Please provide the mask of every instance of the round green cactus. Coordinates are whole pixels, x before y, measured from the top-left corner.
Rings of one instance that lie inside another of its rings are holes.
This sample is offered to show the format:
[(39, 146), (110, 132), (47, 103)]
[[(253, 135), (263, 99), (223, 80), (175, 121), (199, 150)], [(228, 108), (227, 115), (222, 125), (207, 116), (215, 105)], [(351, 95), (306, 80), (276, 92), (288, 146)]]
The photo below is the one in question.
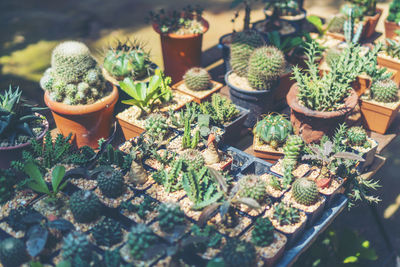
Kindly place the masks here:
[(94, 193), (90, 191), (81, 190), (72, 194), (72, 195), (69, 201), (69, 206), (72, 213), (76, 221), (82, 223), (89, 223), (97, 220), (100, 216), (102, 209), (102, 205), (99, 199)]
[(399, 100), (398, 93), (398, 87), (396, 83), (392, 80), (390, 79), (389, 79), (381, 81), (377, 81), (372, 85), (371, 90), (371, 95), (374, 100), (378, 102), (387, 103), (395, 102)]
[(270, 114), (266, 116), (261, 120), (257, 123), (253, 131), (256, 136), (261, 141), (266, 144), (270, 145), (273, 149), (277, 149), (286, 139), (293, 131), (291, 123), (284, 115), (278, 114), (276, 115)]
[(307, 206), (310, 206), (314, 204), (318, 201), (319, 195), (318, 189), (316, 183), (312, 180), (305, 178), (300, 178), (296, 180), (295, 181), (292, 186), (292, 195), (295, 201), (300, 204)]
[(183, 75), (184, 82), (187, 88), (193, 91), (199, 91), (206, 90), (210, 89), (211, 85), (211, 77), (207, 70), (203, 68), (197, 67), (195, 67), (190, 69)]
[(121, 224), (113, 219), (109, 218), (104, 218), (104, 219), (95, 225), (90, 231), (92, 235), (95, 240), (97, 245), (105, 246), (110, 247), (121, 242), (123, 239), (123, 234)]
[(367, 139), (368, 137), (366, 132), (364, 128), (359, 126), (360, 127), (350, 127), (352, 128), (348, 129), (347, 134), (348, 144), (351, 146), (357, 146), (361, 147), (365, 145), (366, 142), (367, 144)]
[(193, 169), (198, 170), (202, 167), (204, 166), (205, 162), (204, 158), (201, 152), (197, 150), (193, 149), (186, 149), (180, 156), (180, 158), (183, 159), (183, 160), (188, 167), (192, 167)]
[(266, 182), (260, 179), (260, 177), (256, 175), (246, 175), (239, 180), (240, 190), (239, 188), (239, 193), (240, 197), (252, 198), (258, 202), (260, 203), (264, 201), (267, 196), (266, 188), (267, 186)]
[(262, 36), (258, 33), (254, 31), (243, 31), (245, 32), (240, 32), (233, 34), (232, 38), (231, 49), (231, 54), (230, 61), (232, 68), (233, 72), (242, 77), (246, 77), (248, 68), (248, 62), (251, 55), (256, 48), (263, 46), (265, 42)]
[(24, 263), (28, 261), (29, 258), (26, 250), (24, 242), (22, 240), (11, 237), (11, 238), (4, 239), (4, 240), (0, 242), (0, 261), (4, 267), (14, 267), (19, 266)]
[(302, 151), (304, 146), (304, 142), (300, 136), (294, 135), (290, 135), (287, 139), (285, 144), (283, 148), (284, 154), (284, 158), (287, 160), (295, 162), (299, 159), (300, 154)]
[(138, 260), (142, 260), (145, 254), (146, 249), (147, 249), (156, 244), (160, 241), (159, 239), (153, 232), (149, 227), (144, 224), (138, 224), (134, 226), (133, 226), (128, 236), (128, 240), (127, 242), (129, 246), (130, 250), (130, 253), (134, 259)]
[(221, 255), (224, 261), (225, 266), (236, 267), (251, 266), (255, 266), (256, 258), (256, 251), (254, 247), (251, 243), (234, 238), (228, 240), (226, 244), (221, 251)]
[(181, 226), (185, 224), (184, 213), (176, 203), (163, 203), (159, 206), (158, 210), (159, 214), (157, 218), (158, 218), (159, 226), (161, 230), (167, 233), (171, 233), (175, 228), (177, 226)]
[(260, 217), (255, 222), (253, 230), (251, 234), (251, 240), (254, 245), (261, 247), (265, 247), (271, 245), (274, 240), (274, 228), (271, 222), (268, 218), (264, 218)]
[(70, 262), (71, 266), (75, 266), (75, 264), (82, 263), (87, 263), (84, 265), (89, 266), (89, 264), (92, 259), (92, 251), (91, 246), (86, 235), (82, 233), (78, 232), (71, 232), (64, 238), (62, 248), (62, 256), (64, 260), (68, 260)]
[(280, 77), (283, 73), (285, 68), (286, 63), (284, 55), (280, 50), (275, 47), (271, 46), (266, 46), (255, 49), (251, 56), (249, 60), (248, 74), (247, 76), (249, 83), (253, 89), (262, 90), (271, 90), (276, 82)]
[(121, 172), (113, 169), (114, 168), (110, 168), (100, 173), (97, 178), (98, 186), (103, 195), (110, 198), (117, 198), (121, 196), (124, 192), (125, 188), (125, 185), (123, 176)]

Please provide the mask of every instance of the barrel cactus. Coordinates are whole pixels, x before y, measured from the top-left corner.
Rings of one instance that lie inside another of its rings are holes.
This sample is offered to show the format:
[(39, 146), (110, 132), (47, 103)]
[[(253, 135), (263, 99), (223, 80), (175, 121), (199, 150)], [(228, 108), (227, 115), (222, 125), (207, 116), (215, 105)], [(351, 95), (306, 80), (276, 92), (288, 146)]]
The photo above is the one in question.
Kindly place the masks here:
[(398, 93), (398, 87), (396, 83), (392, 80), (388, 79), (381, 81), (377, 81), (372, 85), (371, 90), (371, 95), (373, 99), (374, 100), (378, 102), (387, 103), (395, 102), (399, 100)]
[(200, 170), (199, 169), (204, 166), (205, 162), (204, 158), (201, 152), (197, 150), (193, 149), (187, 149), (180, 155), (180, 159), (183, 159), (183, 161), (187, 167), (191, 167), (196, 170)]
[(207, 70), (203, 68), (197, 67), (195, 67), (190, 69), (183, 75), (184, 82), (187, 88), (193, 91), (199, 91), (206, 90), (210, 89), (211, 85), (211, 77)]
[(164, 203), (160, 205), (158, 210), (159, 214), (157, 218), (158, 218), (159, 225), (162, 231), (167, 232), (165, 233), (170, 233), (174, 230), (176, 226), (180, 226), (185, 224), (184, 214), (183, 212), (177, 204), (173, 203)]
[(299, 178), (293, 183), (292, 188), (292, 195), (295, 201), (301, 205), (310, 206), (314, 204), (318, 201), (319, 195), (318, 189), (316, 184), (315, 181), (305, 178)]
[(11, 238), (4, 239), (4, 240), (0, 242), (0, 260), (1, 264), (5, 267), (14, 267), (19, 266), (24, 263), (29, 259), (25, 246), (25, 244), (22, 240), (11, 237)]
[(284, 115), (279, 114), (275, 115), (270, 113), (269, 115), (265, 116), (262, 120), (257, 123), (254, 129), (254, 134), (258, 137), (260, 141), (271, 146), (273, 149), (277, 149), (287, 138), (291, 134), (293, 130), (291, 123)]
[(240, 189), (239, 190), (239, 194), (241, 197), (252, 198), (258, 202), (260, 203), (266, 199), (267, 195), (266, 189), (267, 185), (266, 182), (260, 179), (260, 177), (256, 175), (246, 175), (239, 180)]
[(120, 197), (123, 193), (125, 188), (125, 185), (123, 176), (121, 172), (113, 169), (114, 168), (110, 168), (108, 169), (103, 171), (99, 174), (97, 178), (98, 186), (103, 195), (110, 198), (116, 198)]
[(88, 267), (92, 259), (92, 253), (93, 255), (92, 247), (88, 240), (87, 236), (85, 234), (78, 232), (71, 232), (64, 238), (62, 248), (62, 258), (69, 261), (72, 266), (77, 266), (78, 263), (86, 263)]
[(225, 266), (236, 267), (251, 266), (255, 266), (256, 255), (256, 251), (254, 247), (251, 243), (234, 238), (235, 239), (229, 239), (226, 244), (221, 251), (221, 255), (224, 261)]
[(75, 41), (68, 41), (60, 44), (52, 51), (51, 68), (47, 69), (41, 79), (40, 84), (43, 90), (48, 91), (50, 97), (53, 101), (62, 102), (69, 105), (90, 104), (104, 97), (108, 90), (100, 70), (95, 60), (90, 53), (89, 48), (83, 43)]
[(123, 239), (123, 234), (121, 224), (117, 221), (113, 219), (109, 218), (104, 218), (104, 219), (95, 225), (90, 231), (92, 235), (95, 240), (97, 245), (100, 245), (110, 247), (121, 242)]
[(89, 223), (97, 220), (100, 216), (102, 209), (102, 204), (98, 198), (93, 192), (89, 191), (81, 190), (73, 193), (69, 201), (69, 206), (72, 213), (76, 221), (80, 223)]
[(287, 139), (285, 145), (283, 146), (284, 156), (285, 159), (293, 162), (297, 162), (304, 146), (304, 142), (300, 136), (294, 135), (290, 135)]
[(255, 245), (261, 247), (269, 246), (274, 240), (274, 228), (271, 222), (268, 218), (264, 218), (260, 217), (255, 222), (253, 230), (251, 234), (251, 242)]
[(358, 127), (351, 127), (347, 132), (347, 140), (349, 145), (355, 147), (353, 146), (357, 146), (361, 147), (364, 146), (367, 142), (367, 138), (368, 138), (367, 134), (364, 128), (360, 126), (356, 126)]
[(233, 72), (242, 77), (246, 77), (248, 68), (248, 62), (251, 55), (256, 48), (263, 46), (265, 42), (262, 36), (258, 33), (254, 31), (246, 31), (242, 32), (235, 33), (232, 37), (231, 50), (231, 56), (230, 61), (232, 68)]
[(249, 83), (253, 89), (260, 90), (271, 90), (276, 82), (280, 77), (283, 73), (286, 65), (284, 54), (277, 48), (272, 46), (266, 46), (255, 49), (251, 56), (249, 60), (248, 74), (247, 76)]
[(127, 243), (129, 247), (130, 251), (130, 253), (135, 260), (142, 260), (144, 257), (146, 249), (147, 249), (161, 241), (159, 239), (153, 232), (149, 227), (144, 224), (137, 224), (131, 228), (131, 230), (128, 236), (128, 240)]

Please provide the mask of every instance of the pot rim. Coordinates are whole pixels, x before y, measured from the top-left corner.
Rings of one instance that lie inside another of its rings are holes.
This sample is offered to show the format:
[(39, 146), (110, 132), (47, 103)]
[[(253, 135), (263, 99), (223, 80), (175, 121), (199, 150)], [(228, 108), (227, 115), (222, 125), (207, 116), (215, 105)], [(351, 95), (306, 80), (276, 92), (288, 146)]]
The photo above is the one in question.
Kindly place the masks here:
[[(49, 123), (46, 117), (38, 113), (35, 113), (35, 115), (43, 120), (43, 124), (45, 127), (41, 134), (38, 136), (36, 138), (37, 141), (42, 139), (45, 135), (49, 129)], [(28, 141), (28, 142), (21, 144), (13, 146), (1, 147), (0, 146), (0, 151), (5, 151), (19, 149), (29, 146), (31, 143), (31, 141)]]
[(235, 86), (230, 83), (228, 78), (231, 73), (233, 73), (233, 70), (231, 70), (226, 73), (224, 79), (225, 77), (225, 82), (228, 86), (229, 87), (234, 90), (244, 94), (259, 95), (260, 95), (272, 92), (272, 90), (256, 90), (252, 91), (244, 90)]
[(200, 36), (206, 33), (209, 29), (209, 24), (207, 20), (205, 20), (202, 16), (201, 21), (204, 27), (204, 29), (202, 33), (198, 33), (181, 35), (173, 33), (161, 33), (161, 32), (158, 25), (156, 23), (152, 23), (152, 26), (155, 31), (162, 36), (167, 36), (171, 38), (178, 39), (188, 39)]
[(110, 94), (104, 97), (96, 102), (92, 104), (84, 105), (69, 105), (62, 103), (54, 101), (50, 99), (48, 91), (45, 92), (44, 97), (45, 104), (51, 109), (51, 111), (66, 115), (83, 115), (100, 111), (105, 107), (115, 104), (118, 100), (119, 95), (117, 87), (109, 82), (106, 82), (110, 85), (112, 85), (113, 89)]
[(352, 88), (350, 95), (346, 98), (345, 103), (345, 107), (339, 110), (333, 111), (315, 111), (308, 108), (300, 104), (297, 97), (298, 91), (297, 81), (296, 83), (292, 85), (287, 96), (287, 102), (290, 108), (295, 111), (302, 114), (306, 115), (308, 117), (312, 117), (326, 119), (343, 116), (347, 113), (354, 109), (358, 101), (358, 97), (355, 91)]
[[(295, 22), (300, 21), (305, 19), (307, 14), (307, 10), (303, 8), (299, 8), (301, 12), (300, 14), (296, 15), (285, 15), (279, 16), (279, 20), (280, 19), (288, 21)], [(272, 12), (268, 12), (270, 11), (264, 7), (263, 10), (264, 15), (270, 17), (272, 14)], [(297, 19), (292, 19), (295, 17), (300, 17)]]

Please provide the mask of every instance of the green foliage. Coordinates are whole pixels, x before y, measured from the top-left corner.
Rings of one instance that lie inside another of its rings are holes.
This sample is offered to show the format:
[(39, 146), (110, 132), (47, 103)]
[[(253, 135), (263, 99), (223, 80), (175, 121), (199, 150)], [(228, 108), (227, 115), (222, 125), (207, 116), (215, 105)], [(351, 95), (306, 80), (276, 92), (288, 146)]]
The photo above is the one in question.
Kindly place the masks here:
[(314, 204), (318, 201), (319, 197), (319, 194), (318, 189), (316, 183), (312, 180), (305, 178), (299, 178), (297, 179), (296, 179), (292, 186), (292, 195), (295, 201), (301, 205), (310, 206)]
[(274, 149), (277, 149), (287, 138), (291, 134), (293, 130), (292, 126), (290, 122), (284, 115), (279, 114), (273, 115), (275, 114), (269, 114), (256, 124), (253, 131), (256, 136), (262, 142), (269, 145)]
[(269, 185), (276, 190), (281, 191), (282, 189), (281, 182), (279, 178), (273, 175), (270, 175), (270, 178)]
[(182, 187), (182, 183), (180, 179), (179, 178), (182, 171), (183, 165), (183, 161), (182, 159), (178, 159), (173, 162), (169, 171), (162, 169), (152, 175), (153, 179), (159, 184), (162, 184), (164, 187), (164, 189), (167, 193), (176, 191), (181, 189)]
[(303, 40), (300, 36), (293, 36), (295, 37), (290, 36), (283, 38), (280, 35), (278, 31), (273, 31), (267, 33), (269, 44), (277, 48), (281, 51), (286, 55), (287, 55), (299, 46), (303, 45), (304, 41)]
[(390, 39), (386, 39), (386, 43), (383, 48), (383, 49), (386, 53), (389, 56), (396, 59), (400, 59), (400, 42), (399, 42), (395, 40)]
[(322, 21), (321, 18), (315, 15), (311, 15), (306, 17), (307, 21), (313, 25), (317, 30), (319, 34), (319, 37), (322, 38), (325, 34), (332, 26), (333, 22), (334, 24), (335, 19), (330, 20), (328, 24), (329, 25), (324, 26)]
[(117, 248), (113, 250), (106, 250), (104, 254), (104, 262), (105, 266), (110, 267), (126, 267), (130, 265), (125, 265), (124, 266), (122, 257), (120, 253), (120, 249), (118, 248)]
[(157, 217), (160, 229), (165, 232), (168, 233), (172, 233), (177, 226), (183, 226), (185, 223), (185, 219), (183, 211), (180, 208), (176, 203), (163, 203), (159, 206), (158, 211), (159, 213)]
[(22, 240), (11, 237), (0, 242), (0, 261), (4, 267), (14, 267), (19, 266), (24, 263), (28, 261), (29, 257), (26, 251), (25, 245), (23, 241)]
[(168, 128), (167, 120), (163, 115), (159, 114), (152, 114), (146, 119), (145, 124), (146, 135), (147, 135), (158, 143), (163, 142), (169, 131), (169, 126)]
[(75, 220), (80, 223), (88, 223), (92, 222), (96, 220), (100, 217), (102, 209), (102, 204), (98, 198), (94, 193), (90, 191), (81, 190), (72, 194), (69, 201), (69, 206)]
[(183, 160), (186, 166), (193, 168), (194, 170), (198, 170), (202, 168), (204, 166), (205, 162), (204, 158), (201, 152), (197, 150), (193, 149), (187, 149), (181, 154), (179, 158)]
[(194, 124), (200, 112), (200, 107), (197, 103), (193, 102), (186, 104), (185, 108), (181, 109), (177, 112), (172, 109), (168, 110), (168, 115), (172, 125), (177, 128), (179, 129), (183, 129), (185, 125), (185, 121), (188, 120), (190, 125)]
[(365, 147), (366, 143), (368, 146), (369, 144), (367, 141), (368, 136), (364, 128), (360, 126), (356, 127), (356, 126), (348, 129), (347, 136), (348, 145), (349, 145), (353, 147), (357, 146), (360, 147)]
[(386, 103), (390, 103), (398, 101), (399, 97), (398, 96), (398, 90), (399, 90), (397, 85), (393, 80), (389, 79), (381, 81), (379, 81), (375, 82), (371, 87), (370, 91), (372, 99), (378, 102)]
[(273, 219), (275, 219), (281, 226), (288, 225), (292, 225), (298, 223), (300, 220), (300, 211), (297, 209), (293, 207), (280, 202), (280, 203), (274, 206)]
[(242, 177), (239, 181), (239, 196), (245, 198), (251, 198), (257, 201), (259, 204), (270, 203), (270, 199), (267, 197), (266, 186), (267, 186), (266, 182), (261, 179), (260, 180), (260, 176), (254, 175), (247, 175)]
[(69, 261), (72, 266), (76, 266), (79, 264), (86, 263), (88, 267), (92, 259), (93, 255), (92, 247), (88, 240), (86, 235), (82, 233), (77, 232), (70, 233), (64, 238), (62, 248), (62, 258)]
[(292, 183), (294, 179), (294, 177), (293, 172), (296, 166), (296, 162), (287, 159), (283, 159), (282, 164), (284, 172), (283, 170), (283, 172), (282, 185), (283, 189), (287, 189)]
[(109, 198), (117, 198), (121, 196), (124, 192), (125, 190), (125, 184), (123, 176), (121, 172), (112, 168), (107, 168), (107, 169), (101, 172), (100, 173), (97, 178), (98, 186), (100, 190), (103, 195)]
[(153, 245), (160, 241), (159, 239), (153, 232), (149, 227), (143, 224), (137, 224), (131, 228), (131, 230), (128, 236), (128, 244), (130, 249), (130, 253), (134, 259), (139, 260), (143, 260), (145, 255), (145, 251)]
[(272, 17), (287, 16), (293, 16), (301, 14), (301, 8), (298, 0), (264, 0), (265, 3), (266, 1), (265, 9), (272, 9), (273, 13)]
[(300, 155), (302, 152), (304, 146), (304, 142), (300, 136), (296, 135), (289, 135), (287, 139), (285, 144), (283, 147), (284, 155), (284, 159), (296, 162), (296, 164), (299, 159)]
[(352, 5), (360, 8), (362, 13), (362, 16), (368, 15), (369, 16), (374, 16), (376, 13), (376, 6), (377, 0), (345, 0), (348, 2)]
[(255, 246), (264, 247), (269, 246), (274, 240), (274, 228), (271, 222), (268, 218), (263, 218), (261, 217), (256, 219), (253, 230), (251, 233), (251, 241)]
[(329, 67), (334, 66), (335, 64), (340, 58), (342, 51), (336, 48), (328, 48), (330, 49), (326, 50), (325, 59), (325, 61)]
[(235, 239), (229, 239), (226, 244), (221, 251), (221, 255), (223, 259), (226, 266), (234, 267), (249, 266), (255, 266), (256, 256), (256, 251), (254, 247), (251, 243), (233, 238)]
[(240, 112), (236, 106), (236, 105), (232, 103), (230, 99), (224, 97), (217, 93), (212, 95), (212, 99), (211, 102), (207, 101), (200, 104), (200, 109), (203, 114), (209, 115), (211, 120), (214, 125), (222, 126), (234, 120), (238, 116)]
[(355, 44), (359, 42), (363, 29), (363, 23), (359, 21), (358, 25), (355, 25), (355, 21), (356, 17), (354, 8), (349, 8), (347, 15), (348, 19), (345, 21), (343, 26), (344, 28), (344, 35), (347, 43), (351, 43)]
[(197, 224), (193, 224), (191, 228), (192, 235), (194, 236), (207, 237), (208, 239), (205, 244), (206, 248), (219, 248), (221, 245), (223, 237), (223, 235), (218, 232), (215, 227), (216, 226), (210, 225), (208, 224), (203, 227), (199, 227)]
[(203, 68), (197, 67), (195, 67), (190, 69), (183, 75), (184, 82), (187, 88), (193, 91), (199, 91), (211, 89), (211, 77), (207, 70)]
[(389, 8), (389, 13), (387, 19), (387, 20), (391, 22), (395, 22), (397, 25), (400, 21), (400, 1), (398, 0), (393, 0), (390, 5)]
[(95, 240), (97, 245), (110, 247), (121, 242), (123, 238), (123, 235), (122, 228), (119, 222), (115, 221), (114, 219), (108, 218), (104, 218), (104, 219), (96, 224), (90, 231), (92, 235)]
[(198, 130), (195, 131), (194, 136), (192, 136), (190, 123), (188, 119), (186, 117), (184, 131), (182, 138), (182, 148), (187, 149), (189, 148), (194, 149), (196, 148), (200, 140), (200, 131)]
[(134, 212), (143, 220), (145, 220), (148, 214), (156, 210), (157, 206), (157, 203), (151, 198), (146, 195), (143, 195), (143, 201), (139, 204), (132, 204), (132, 202), (122, 202), (120, 207), (129, 211), (130, 212)]
[(16, 185), (16, 178), (13, 173), (10, 169), (4, 170), (0, 169), (0, 204), (2, 204), (6, 202), (11, 199), (14, 195), (15, 191), (14, 188), (15, 183)]
[(112, 166), (110, 165), (115, 165), (122, 169), (122, 170), (126, 170), (129, 169), (133, 160), (131, 155), (130, 154), (126, 154), (120, 150), (118, 149), (114, 149), (112, 145), (108, 144), (105, 149), (104, 153), (102, 153), (98, 159), (98, 164), (101, 165), (107, 165)]

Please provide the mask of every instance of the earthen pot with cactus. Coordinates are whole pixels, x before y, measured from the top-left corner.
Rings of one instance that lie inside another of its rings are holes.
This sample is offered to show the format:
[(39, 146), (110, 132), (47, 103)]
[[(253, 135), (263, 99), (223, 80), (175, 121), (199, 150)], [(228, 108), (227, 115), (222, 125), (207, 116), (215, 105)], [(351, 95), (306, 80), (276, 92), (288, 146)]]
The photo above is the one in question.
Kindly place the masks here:
[(101, 71), (86, 45), (82, 43), (74, 41), (68, 41), (60, 44), (53, 50), (50, 68), (46, 70), (40, 82), (41, 86), (45, 91), (44, 100), (46, 104), (51, 110), (57, 127), (60, 133), (64, 135), (73, 134), (75, 144), (79, 147), (87, 145), (93, 148), (97, 147), (99, 138), (107, 138), (109, 134), (114, 107), (118, 99), (118, 91), (116, 87), (105, 81), (102, 75)]

